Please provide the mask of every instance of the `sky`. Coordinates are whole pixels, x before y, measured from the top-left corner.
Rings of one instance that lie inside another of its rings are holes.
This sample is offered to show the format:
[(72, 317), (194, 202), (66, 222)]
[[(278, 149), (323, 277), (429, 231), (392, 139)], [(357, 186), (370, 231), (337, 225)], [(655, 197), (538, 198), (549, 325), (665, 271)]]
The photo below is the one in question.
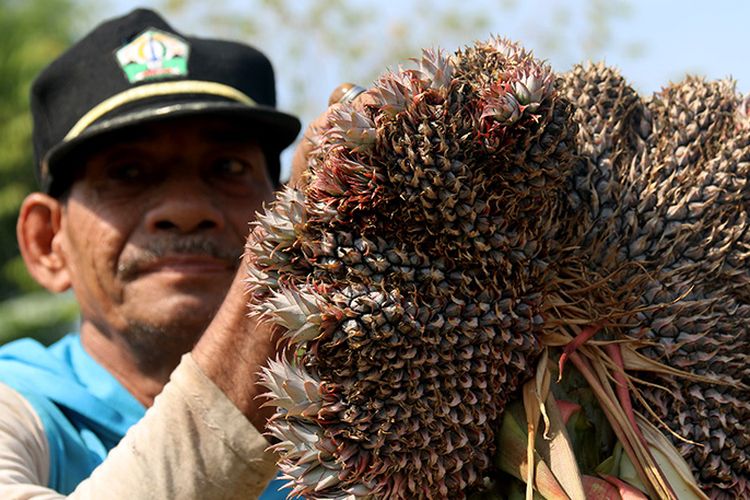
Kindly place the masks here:
[[(276, 67), (279, 107), (300, 116), (305, 124), (323, 110), (330, 92), (342, 81), (354, 81), (366, 86), (374, 76), (401, 61), (387, 59), (398, 43), (388, 40), (408, 27), (410, 43), (416, 47), (440, 46), (449, 50), (495, 34), (518, 40), (559, 72), (567, 71), (573, 64), (591, 59), (615, 66), (637, 91), (643, 94), (655, 92), (671, 81), (680, 81), (688, 72), (712, 79), (734, 77), (739, 92), (750, 92), (750, 65), (747, 55), (750, 39), (750, 2), (739, 0), (688, 1), (662, 0), (321, 0), (345, 5), (340, 9), (355, 17), (335, 16), (341, 12), (327, 12), (319, 25), (306, 25), (300, 20), (280, 18), (268, 7), (279, 0), (159, 0), (135, 2), (123, 0), (107, 0), (92, 17), (92, 22), (126, 12), (136, 6), (162, 7), (167, 3), (184, 5), (171, 23), (183, 32), (208, 36), (243, 38), (245, 32), (256, 31), (245, 40), (259, 47), (268, 54)], [(290, 15), (310, 16), (312, 0), (287, 0), (284, 4), (292, 7)], [(356, 19), (356, 29), (350, 32), (347, 40), (324, 41), (346, 31), (336, 24), (338, 18), (341, 22)], [(355, 43), (362, 45), (364, 54), (355, 58), (342, 56), (341, 48)], [(220, 29), (206, 19), (213, 19), (218, 15), (235, 19), (234, 25)], [(444, 19), (455, 12), (472, 21), (463, 24)], [(288, 152), (281, 161), (288, 164)]]
[[(588, 55), (577, 46), (593, 9), (622, 4), (626, 11), (615, 18), (610, 27), (614, 42), (609, 53), (595, 55), (618, 67), (641, 91), (653, 92), (671, 79), (679, 79), (687, 71), (698, 72), (714, 79), (731, 75), (739, 81), (739, 90), (750, 91), (750, 66), (747, 55), (750, 39), (750, 2), (739, 0), (692, 1), (688, 0), (632, 0), (627, 2), (579, 0), (460, 0), (461, 10), (483, 12), (489, 20), (489, 32), (513, 38), (533, 47), (541, 36), (539, 32), (556, 22), (555, 14), (562, 8), (568, 10), (567, 28), (557, 28), (564, 33), (564, 41), (571, 45), (560, 52), (543, 53), (537, 48), (537, 56), (550, 59), (557, 71), (563, 71), (572, 63), (571, 56), (583, 60)], [(409, 17), (412, 24), (419, 26), (420, 16), (414, 10), (425, 3), (413, 0), (349, 0), (349, 4), (361, 4), (363, 15), (370, 17), (373, 25), (386, 25), (400, 15)], [(247, 14), (249, 9), (257, 11), (256, 17), (263, 17), (262, 6), (249, 8), (252, 4), (262, 5), (264, 1), (240, 0), (218, 0), (210, 3), (210, 12)], [(143, 1), (109, 0), (110, 8), (97, 14), (94, 19), (125, 12), (135, 6), (162, 6), (164, 1)], [(453, 45), (455, 39), (446, 44), (439, 34), (427, 33), (422, 36), (426, 45)], [(183, 23), (179, 28), (200, 32), (200, 17), (188, 17), (187, 26)], [(206, 12), (205, 2), (185, 2), (191, 6), (185, 11)], [(634, 56), (621, 49), (629, 43), (638, 44), (641, 55)], [(459, 44), (469, 43), (478, 36), (471, 31)], [(433, 5), (458, 4), (450, 0), (434, 0)], [(310, 0), (294, 0), (290, 3), (304, 4)], [(372, 50), (377, 50), (378, 40), (373, 40)]]
[(618, 58), (612, 62), (619, 66), (623, 73), (645, 91), (656, 91), (670, 80), (680, 80), (686, 71), (701, 74), (712, 80), (732, 76), (738, 81), (738, 90), (744, 93), (750, 91), (750, 58), (747, 53), (750, 46), (750, 32), (747, 25), (750, 20), (750, 2), (739, 0), (735, 1), (719, 0), (695, 2), (691, 1), (654, 0), (637, 2), (632, 17), (617, 24), (616, 30), (618, 37), (639, 36), (645, 43), (645, 52), (642, 58), (632, 59)]

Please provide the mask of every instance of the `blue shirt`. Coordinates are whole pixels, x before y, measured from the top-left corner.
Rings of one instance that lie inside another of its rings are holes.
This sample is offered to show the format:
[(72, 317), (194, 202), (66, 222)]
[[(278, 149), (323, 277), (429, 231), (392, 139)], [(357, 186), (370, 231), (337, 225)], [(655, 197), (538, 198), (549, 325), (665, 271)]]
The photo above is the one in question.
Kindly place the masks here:
[[(50, 450), (50, 473), (48, 487), (67, 495), (101, 463), (112, 448), (118, 444), (128, 429), (144, 416), (145, 408), (118, 382), (116, 378), (94, 360), (83, 348), (78, 333), (68, 335), (48, 348), (31, 339), (21, 339), (0, 347), (0, 381), (18, 391), (34, 408), (44, 427)], [(288, 492), (277, 491), (285, 482), (277, 477), (260, 496), (262, 500), (285, 499)]]

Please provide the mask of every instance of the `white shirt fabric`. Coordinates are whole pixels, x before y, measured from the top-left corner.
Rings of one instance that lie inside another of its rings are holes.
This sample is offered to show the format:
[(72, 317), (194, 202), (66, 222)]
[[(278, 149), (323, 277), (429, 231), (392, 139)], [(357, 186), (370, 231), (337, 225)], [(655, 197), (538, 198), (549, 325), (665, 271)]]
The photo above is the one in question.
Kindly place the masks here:
[(32, 407), (18, 392), (0, 382), (0, 500), (58, 500), (64, 498), (76, 500), (93, 500), (190, 499), (211, 500), (254, 499), (258, 497), (276, 473), (274, 455), (265, 452), (268, 442), (211, 380), (205, 376), (190, 355), (186, 354), (162, 392), (147, 411), (143, 419), (130, 429), (120, 443), (112, 449), (103, 463), (67, 497), (45, 487), (48, 481), (50, 466), (49, 448), (41, 421)]

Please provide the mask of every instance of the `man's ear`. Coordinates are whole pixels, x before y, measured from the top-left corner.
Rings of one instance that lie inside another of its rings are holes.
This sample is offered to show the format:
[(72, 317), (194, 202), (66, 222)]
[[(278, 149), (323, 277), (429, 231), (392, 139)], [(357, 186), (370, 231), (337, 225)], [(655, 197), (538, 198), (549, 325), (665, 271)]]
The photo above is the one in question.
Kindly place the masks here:
[(60, 201), (42, 193), (32, 193), (26, 197), (21, 207), (17, 224), (17, 237), (20, 250), (28, 271), (38, 283), (53, 292), (61, 292), (67, 290), (71, 285), (70, 276), (61, 242), (62, 238), (61, 225), (63, 208)]

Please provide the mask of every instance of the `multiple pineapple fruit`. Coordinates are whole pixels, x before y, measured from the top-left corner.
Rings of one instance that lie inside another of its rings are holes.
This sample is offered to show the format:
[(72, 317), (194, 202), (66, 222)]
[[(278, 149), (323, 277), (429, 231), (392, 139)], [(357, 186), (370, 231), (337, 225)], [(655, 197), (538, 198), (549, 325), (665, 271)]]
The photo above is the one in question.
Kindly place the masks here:
[(597, 339), (627, 343), (673, 371), (643, 373), (637, 384), (637, 409), (662, 427), (689, 463), (701, 487), (713, 497), (749, 495), (750, 354), (747, 346), (750, 288), (746, 259), (750, 250), (747, 217), (750, 132), (744, 106), (731, 84), (690, 78), (644, 100), (613, 70), (601, 65), (580, 66), (559, 77), (520, 46), (499, 37), (447, 54), (426, 49), (414, 68), (385, 73), (362, 98), (334, 106), (310, 156), (302, 187), (284, 189), (259, 218), (247, 248), (253, 260), (247, 276), (252, 312), (277, 327), (288, 346), (285, 355), (270, 365), (264, 375), (270, 401), (278, 409), (268, 426), (293, 493), (310, 498), (460, 498), (483, 487), (492, 468), (499, 418), (533, 372), (550, 333), (567, 328), (568, 310), (584, 311), (587, 324), (598, 325)]

